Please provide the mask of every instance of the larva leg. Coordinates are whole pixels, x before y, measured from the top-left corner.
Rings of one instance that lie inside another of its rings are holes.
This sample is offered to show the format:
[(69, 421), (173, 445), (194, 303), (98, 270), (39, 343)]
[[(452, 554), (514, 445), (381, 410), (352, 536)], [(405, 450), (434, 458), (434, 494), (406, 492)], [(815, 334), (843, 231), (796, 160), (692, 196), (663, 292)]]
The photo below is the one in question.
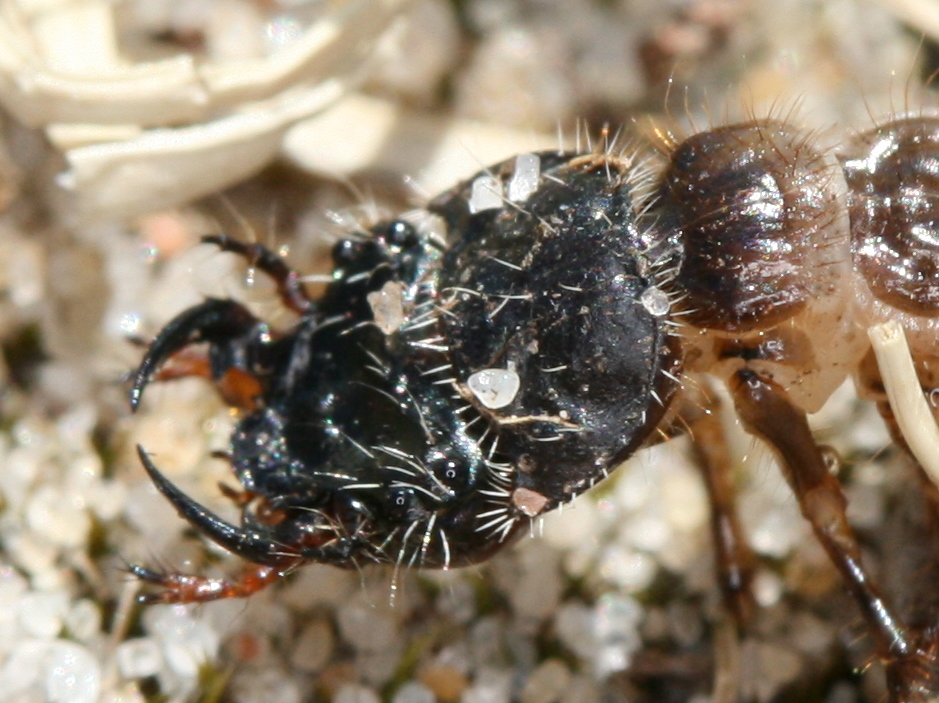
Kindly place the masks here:
[(277, 285), (279, 295), (285, 306), (302, 315), (310, 310), (312, 304), (302, 284), (300, 275), (288, 266), (281, 257), (263, 245), (242, 242), (227, 235), (212, 235), (201, 238), (203, 243), (215, 245), (224, 251), (234, 253), (246, 259), (249, 263), (269, 276)]
[(751, 587), (754, 567), (754, 556), (743, 535), (736, 509), (736, 499), (729, 454), (719, 414), (719, 402), (715, 399), (707, 401), (707, 405), (693, 413), (683, 413), (689, 425), (694, 444), (695, 454), (702, 472), (711, 505), (711, 526), (719, 579), (725, 606), (735, 619), (740, 630), (744, 629), (752, 618), (755, 608)]
[(709, 497), (711, 512), (711, 527), (717, 577), (721, 591), (725, 615), (716, 625), (717, 633), (714, 686), (712, 697), (715, 703), (737, 703), (742, 700), (749, 700), (742, 689), (741, 666), (741, 638), (745, 637), (752, 622), (756, 607), (752, 592), (754, 557), (741, 528), (736, 508), (736, 498), (729, 453), (720, 417), (720, 404), (715, 396), (701, 392), (686, 406), (681, 416), (689, 427), (695, 453)]
[(248, 563), (237, 578), (230, 580), (212, 578), (196, 575), (157, 571), (137, 565), (130, 565), (129, 572), (142, 581), (153, 586), (157, 586), (159, 590), (139, 596), (138, 601), (145, 604), (200, 603), (229, 598), (246, 598), (262, 590), (274, 582), (284, 577), (284, 572), (268, 566)]
[[(179, 315), (164, 328), (153, 342), (133, 377), (133, 386), (131, 392), (131, 408), (136, 410), (145, 389), (153, 380), (169, 380), (191, 376), (204, 377), (215, 381), (224, 398), (233, 406), (252, 409), (263, 390), (258, 380), (247, 366), (246, 359), (254, 359), (256, 351), (264, 346), (266, 328), (243, 306), (233, 301), (211, 298)], [(209, 353), (193, 352), (188, 349), (190, 345), (204, 342), (210, 345)]]
[(764, 439), (778, 454), (787, 481), (797, 497), (802, 513), (810, 523), (821, 544), (842, 575), (848, 588), (858, 605), (876, 644), (878, 655), (886, 667), (891, 700), (897, 703), (919, 699), (905, 695), (911, 688), (909, 680), (913, 670), (921, 666), (923, 653), (909, 629), (900, 622), (871, 579), (861, 560), (859, 543), (845, 515), (847, 502), (838, 480), (832, 474), (821, 450), (813, 438), (804, 412), (793, 405), (779, 385), (745, 368), (732, 377), (730, 387), (739, 416), (752, 433)]

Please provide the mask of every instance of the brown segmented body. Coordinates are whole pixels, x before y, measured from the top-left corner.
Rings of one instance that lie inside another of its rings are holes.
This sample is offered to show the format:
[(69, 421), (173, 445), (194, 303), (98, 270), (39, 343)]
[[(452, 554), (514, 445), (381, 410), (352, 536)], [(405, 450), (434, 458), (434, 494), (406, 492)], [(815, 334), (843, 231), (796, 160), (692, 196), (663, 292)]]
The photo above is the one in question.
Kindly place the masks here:
[(929, 391), (939, 386), (939, 119), (932, 117), (913, 117), (885, 124), (852, 140), (844, 155), (844, 167), (851, 194), (849, 205), (852, 225), (852, 251), (855, 271), (854, 312), (858, 324), (864, 327), (892, 320), (898, 321), (906, 332), (922, 387)]
[[(812, 137), (782, 122), (764, 119), (698, 133), (675, 147), (661, 179), (661, 218), (681, 236), (684, 257), (674, 283), (682, 295), (682, 319), (692, 330), (686, 333), (686, 370), (705, 371), (727, 378), (744, 365), (782, 384), (796, 404), (807, 412), (816, 412), (843, 380), (859, 371), (868, 352), (867, 327), (898, 318), (907, 332), (924, 389), (936, 388), (939, 351), (939, 118), (914, 117), (888, 123), (849, 139), (842, 150), (834, 153), (814, 146)], [(875, 385), (864, 373), (863, 392), (876, 395)]]
[[(909, 341), (916, 382), (929, 398), (939, 383), (939, 120), (929, 117), (898, 119), (850, 138), (839, 152), (815, 146), (813, 137), (775, 120), (760, 120), (703, 131), (674, 146), (657, 183), (658, 197), (653, 226), (675, 240), (679, 258), (668, 291), (675, 303), (671, 319), (680, 320), (686, 394), (694, 394), (702, 372), (718, 376), (729, 388), (738, 416), (749, 431), (765, 440), (779, 457), (783, 472), (823, 548), (841, 573), (868, 626), (887, 676), (890, 703), (934, 702), (939, 694), (939, 617), (916, 607), (902, 611), (884, 597), (864, 566), (859, 543), (846, 517), (847, 500), (832, 472), (839, 460), (814, 441), (805, 414), (817, 411), (844, 381), (853, 375), (861, 395), (875, 400), (896, 443), (923, 458), (901, 415), (890, 403), (868, 330), (898, 321)], [(749, 587), (753, 560), (737, 525), (725, 454), (713, 446), (721, 434), (709, 412), (689, 410), (687, 400), (682, 414), (696, 440), (714, 511), (712, 526), (726, 606), (745, 630), (754, 607)], [(924, 459), (919, 471), (933, 544), (908, 583), (929, 583), (939, 571), (934, 545), (939, 543), (939, 494), (927, 477), (932, 461)], [(932, 602), (932, 594), (906, 595), (913, 602)]]

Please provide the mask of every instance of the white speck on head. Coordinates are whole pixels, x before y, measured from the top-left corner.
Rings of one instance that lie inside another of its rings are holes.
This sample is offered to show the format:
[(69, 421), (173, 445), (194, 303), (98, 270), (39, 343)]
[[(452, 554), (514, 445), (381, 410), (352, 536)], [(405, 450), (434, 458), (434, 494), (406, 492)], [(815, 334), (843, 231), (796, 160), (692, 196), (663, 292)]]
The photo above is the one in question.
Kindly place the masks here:
[(470, 212), (474, 214), (489, 209), (500, 208), (504, 205), (503, 188), (500, 179), (490, 174), (483, 174), (472, 182), (469, 206)]
[(367, 300), (372, 310), (374, 321), (384, 334), (388, 335), (398, 330), (404, 321), (403, 292), (403, 285), (388, 280), (379, 291), (373, 291), (367, 295)]
[(507, 188), (509, 201), (518, 203), (525, 202), (538, 187), (540, 180), (540, 158), (537, 154), (525, 153), (517, 156), (515, 160), (514, 172)]
[(520, 388), (520, 377), (512, 367), (505, 369), (485, 369), (472, 374), (467, 380), (467, 387), (484, 406), (490, 409), (500, 409), (512, 403)]
[(653, 316), (660, 317), (667, 315), (670, 309), (670, 305), (667, 294), (659, 288), (655, 286), (650, 286), (640, 295), (640, 301), (646, 310)]

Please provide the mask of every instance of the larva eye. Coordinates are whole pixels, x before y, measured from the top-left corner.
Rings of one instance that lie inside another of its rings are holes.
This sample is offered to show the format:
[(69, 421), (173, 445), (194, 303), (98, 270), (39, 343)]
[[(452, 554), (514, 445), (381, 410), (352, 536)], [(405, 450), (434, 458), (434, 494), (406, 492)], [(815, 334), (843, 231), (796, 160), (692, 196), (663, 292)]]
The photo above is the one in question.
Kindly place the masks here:
[(420, 237), (416, 228), (411, 224), (402, 220), (394, 220), (385, 228), (376, 230), (374, 234), (377, 240), (390, 247), (397, 247), (404, 248), (420, 244)]

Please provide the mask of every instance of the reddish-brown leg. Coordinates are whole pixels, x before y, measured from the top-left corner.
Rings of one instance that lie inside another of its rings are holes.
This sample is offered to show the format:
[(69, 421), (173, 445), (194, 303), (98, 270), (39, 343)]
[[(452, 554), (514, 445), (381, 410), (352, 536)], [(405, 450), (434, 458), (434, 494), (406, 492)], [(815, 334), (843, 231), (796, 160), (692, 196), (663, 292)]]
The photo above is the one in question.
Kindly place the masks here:
[[(245, 490), (239, 490), (231, 487), (219, 481), (217, 485), (221, 493), (233, 503), (237, 507), (242, 509), (249, 505), (257, 496), (255, 493)], [(229, 460), (227, 455), (216, 456), (214, 457)]]
[(313, 304), (307, 295), (298, 273), (289, 268), (282, 258), (261, 244), (243, 242), (226, 235), (214, 235), (201, 238), (204, 243), (214, 244), (224, 251), (235, 253), (247, 259), (250, 264), (267, 274), (277, 285), (279, 295), (285, 306), (301, 315), (307, 313)]
[[(215, 385), (223, 400), (230, 406), (249, 411), (257, 409), (257, 399), (263, 394), (263, 389), (259, 381), (247, 371), (234, 367), (229, 367), (223, 376), (215, 381)], [(167, 381), (190, 377), (198, 377), (212, 380), (210, 361), (205, 355), (185, 349), (172, 355), (153, 376), (153, 381)]]
[(711, 526), (719, 580), (725, 606), (735, 619), (739, 630), (744, 630), (755, 612), (755, 603), (751, 591), (755, 561), (753, 553), (743, 536), (736, 509), (735, 488), (731, 471), (732, 464), (729, 455), (716, 401), (710, 401), (709, 406), (691, 415), (685, 414), (692, 435), (696, 457), (702, 471), (711, 506)]
[(697, 461), (702, 473), (711, 508), (711, 529), (715, 555), (716, 573), (721, 590), (725, 617), (715, 622), (715, 672), (712, 699), (715, 703), (736, 703), (753, 698), (744, 690), (741, 672), (741, 641), (749, 629), (756, 609), (752, 588), (755, 560), (753, 553), (745, 539), (738, 519), (732, 466), (720, 417), (720, 404), (715, 395), (702, 388), (701, 392), (688, 399), (681, 415), (690, 432)]
[(221, 599), (247, 597), (263, 589), (286, 574), (283, 570), (267, 566), (248, 564), (240, 576), (235, 580), (215, 579), (206, 577), (166, 572), (159, 572), (136, 565), (130, 565), (129, 571), (142, 581), (160, 587), (161, 591), (140, 595), (138, 601), (147, 604), (170, 604), (206, 602)]
[(778, 454), (786, 478), (797, 498), (803, 513), (829, 557), (841, 573), (862, 614), (875, 643), (878, 655), (886, 669), (891, 703), (910, 703), (935, 699), (939, 692), (933, 685), (934, 654), (923, 647), (923, 638), (901, 623), (872, 581), (861, 560), (860, 546), (845, 514), (847, 501), (836, 478), (831, 474), (823, 453), (813, 438), (804, 412), (793, 405), (779, 385), (749, 370), (742, 370), (731, 380), (730, 387), (740, 417), (752, 433), (763, 438)]

